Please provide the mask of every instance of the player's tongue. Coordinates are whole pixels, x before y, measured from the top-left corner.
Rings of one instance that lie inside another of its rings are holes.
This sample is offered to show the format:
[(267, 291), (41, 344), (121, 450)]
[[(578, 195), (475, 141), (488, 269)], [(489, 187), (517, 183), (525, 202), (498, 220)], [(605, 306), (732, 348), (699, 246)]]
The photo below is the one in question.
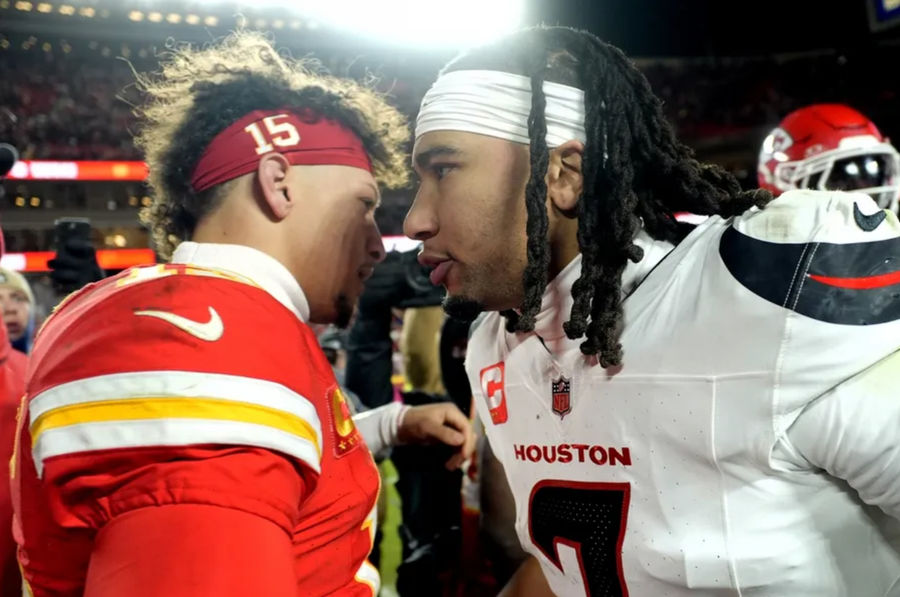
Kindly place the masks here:
[(442, 285), (452, 264), (452, 261), (448, 260), (442, 262), (433, 269), (429, 277), (432, 284), (436, 286)]

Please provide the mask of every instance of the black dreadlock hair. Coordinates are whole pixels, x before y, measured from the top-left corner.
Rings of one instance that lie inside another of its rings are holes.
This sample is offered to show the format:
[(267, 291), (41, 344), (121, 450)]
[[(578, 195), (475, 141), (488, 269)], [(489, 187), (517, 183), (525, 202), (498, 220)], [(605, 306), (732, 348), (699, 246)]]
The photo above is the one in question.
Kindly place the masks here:
[(772, 197), (764, 190), (743, 191), (735, 178), (721, 167), (697, 162), (692, 151), (677, 138), (646, 78), (621, 51), (589, 33), (565, 27), (538, 27), (526, 29), (490, 45), (467, 52), (447, 65), (443, 72), (474, 69), (498, 70), (527, 76), (531, 78), (532, 104), (529, 119), (531, 174), (526, 186), (528, 262), (523, 276), (524, 300), (519, 312), (505, 312), (508, 331), (532, 331), (547, 282), (549, 261), (546, 173), (549, 161), (546, 133), (544, 80), (575, 87), (584, 90), (586, 140), (583, 158), (583, 190), (577, 209), (578, 225), (577, 238), (582, 254), (582, 272), (572, 289), (574, 304), (564, 330), (570, 339), (586, 337), (580, 348), (585, 355), (597, 355), (603, 367), (621, 364), (622, 348), (619, 339), (622, 325), (621, 278), (628, 259), (637, 263), (644, 253), (633, 241), (642, 227), (654, 238), (677, 243), (683, 236), (673, 214), (683, 212), (731, 217), (742, 213), (754, 205), (763, 207)]

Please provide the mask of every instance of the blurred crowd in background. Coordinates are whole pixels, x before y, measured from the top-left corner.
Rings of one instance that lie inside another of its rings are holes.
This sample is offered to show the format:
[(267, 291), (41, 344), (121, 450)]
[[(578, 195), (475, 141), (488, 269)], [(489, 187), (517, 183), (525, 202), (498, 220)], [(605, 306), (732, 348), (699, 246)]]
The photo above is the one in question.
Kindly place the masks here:
[[(889, 138), (900, 125), (900, 120), (892, 106), (897, 97), (897, 86), (884, 73), (884, 66), (900, 58), (900, 46), (848, 54), (825, 50), (773, 56), (639, 59), (635, 60), (660, 98), (679, 135), (709, 161), (717, 161), (732, 169), (747, 186), (755, 185), (755, 162), (759, 144), (767, 132), (787, 113), (805, 104), (835, 102), (850, 104), (871, 118)], [(165, 44), (141, 44), (0, 33), (0, 138), (18, 148), (23, 159), (135, 160), (141, 157), (131, 141), (135, 123), (130, 102), (137, 102), (132, 67), (139, 72), (152, 69), (156, 55), (167, 50)], [(431, 71), (415, 72), (400, 57), (372, 66), (349, 54), (315, 54), (331, 72), (361, 77), (371, 73), (379, 78), (379, 85), (408, 116), (413, 117), (430, 80)], [(396, 233), (400, 230), (393, 224), (385, 232)]]

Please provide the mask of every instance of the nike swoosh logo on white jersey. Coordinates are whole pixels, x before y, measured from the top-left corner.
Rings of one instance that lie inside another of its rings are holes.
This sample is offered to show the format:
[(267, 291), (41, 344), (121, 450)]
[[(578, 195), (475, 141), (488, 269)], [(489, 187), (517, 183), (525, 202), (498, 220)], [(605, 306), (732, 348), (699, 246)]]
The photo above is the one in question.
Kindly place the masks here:
[(149, 310), (135, 311), (135, 315), (153, 317), (163, 320), (196, 337), (202, 340), (212, 342), (219, 340), (222, 336), (224, 331), (224, 326), (221, 318), (214, 308), (210, 306), (208, 309), (210, 317), (209, 321), (205, 323), (198, 322), (175, 314), (167, 311)]
[(868, 232), (874, 231), (886, 218), (886, 213), (884, 210), (880, 210), (872, 214), (863, 214), (859, 207), (858, 203), (854, 201), (854, 207), (853, 212), (855, 221), (861, 230)]

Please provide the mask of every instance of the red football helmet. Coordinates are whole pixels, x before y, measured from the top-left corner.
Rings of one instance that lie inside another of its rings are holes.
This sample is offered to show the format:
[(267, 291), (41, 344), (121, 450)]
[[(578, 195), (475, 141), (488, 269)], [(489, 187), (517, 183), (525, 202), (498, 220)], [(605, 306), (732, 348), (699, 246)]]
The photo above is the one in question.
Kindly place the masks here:
[(759, 158), (758, 173), (759, 186), (777, 195), (788, 190), (800, 188), (858, 191), (870, 194), (879, 206), (896, 211), (900, 194), (900, 155), (869, 119), (850, 107), (839, 104), (815, 104), (797, 110), (788, 115), (764, 140)]

